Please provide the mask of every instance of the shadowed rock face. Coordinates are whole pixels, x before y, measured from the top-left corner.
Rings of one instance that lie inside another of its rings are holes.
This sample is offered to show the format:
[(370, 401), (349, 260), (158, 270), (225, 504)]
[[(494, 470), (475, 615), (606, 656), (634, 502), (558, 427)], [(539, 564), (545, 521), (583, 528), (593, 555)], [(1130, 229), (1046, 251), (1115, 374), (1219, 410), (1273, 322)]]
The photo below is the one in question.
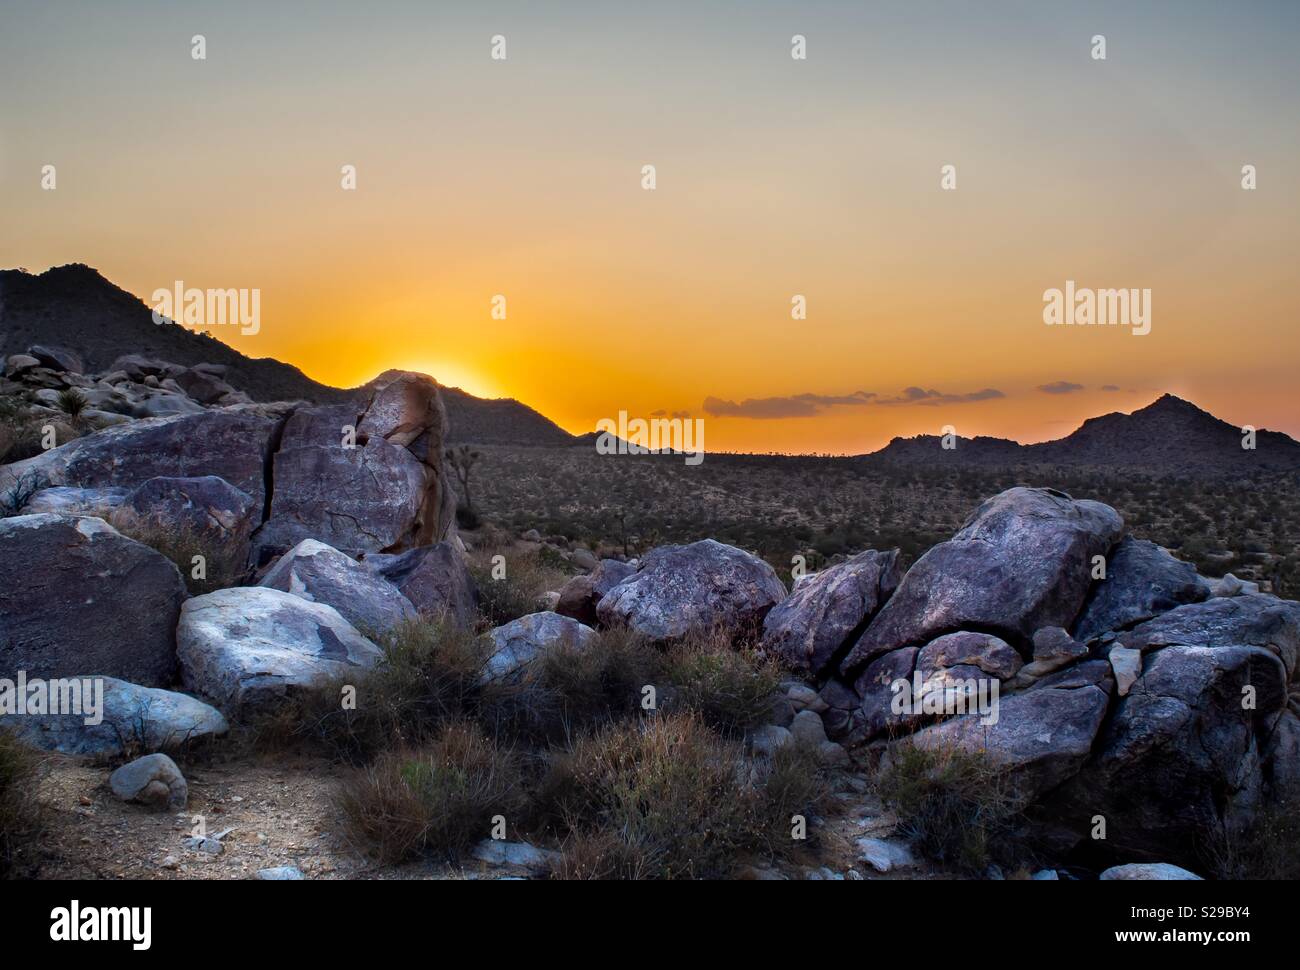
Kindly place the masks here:
[(416, 618), (418, 614), (415, 608), (398, 589), (366, 566), (325, 544), (313, 539), (305, 539), (277, 561), (261, 580), (260, 586), (282, 590), (311, 601), (331, 605), (349, 622), (362, 631), (375, 635), (386, 632), (404, 621)]
[(1210, 589), (1200, 578), (1191, 564), (1180, 561), (1152, 542), (1126, 536), (1107, 559), (1106, 579), (1096, 581), (1083, 611), (1075, 627), (1075, 638), (1085, 642), (1110, 631), (1117, 631), (1159, 615), (1180, 605), (1205, 600), (1210, 594)]
[(785, 598), (786, 590), (769, 564), (737, 548), (709, 539), (687, 545), (667, 546), (650, 551), (639, 563), (637, 572), (610, 590), (597, 605), (597, 617), (605, 626), (626, 626), (651, 640), (663, 642), (716, 631), (733, 636), (756, 631), (770, 608)]
[(359, 634), (334, 608), (277, 590), (259, 587), (235, 587), (186, 600), (176, 632), (177, 650), (186, 687), (211, 699), (229, 714), (269, 707), (288, 694), (333, 676), (341, 676), (375, 665), (383, 656), (379, 648)]
[(208, 536), (221, 541), (245, 545), (256, 522), (254, 516), (259, 503), (257, 499), (218, 477), (209, 475), (189, 478), (151, 478), (132, 491), (123, 503), (122, 514), (142, 524), (153, 525), (167, 529), (180, 529), (192, 534)]
[(461, 555), (450, 542), (442, 542), (429, 546), (423, 546), (398, 555), (372, 554), (365, 558), (364, 565), (376, 575), (391, 584), (423, 615), (449, 621), (461, 629), (469, 629), (473, 626), (478, 599), (477, 590)]
[(1124, 646), (1147, 653), (1169, 645), (1211, 646), (1249, 645), (1264, 648), (1279, 657), (1289, 675), (1294, 674), (1300, 649), (1300, 603), (1262, 594), (1249, 594), (1230, 598), (1215, 598), (1199, 603), (1181, 606), (1121, 634), (1118, 639)]
[[(1286, 672), (1279, 658), (1263, 648), (1247, 646), (1169, 646), (1146, 658), (1143, 674), (1117, 705), (1099, 739), (1091, 762), (1052, 800), (1047, 810), (1082, 839), (1098, 813), (1108, 819), (1107, 839), (1117, 851), (1148, 855), (1163, 853), (1174, 859), (1187, 859), (1217, 830), (1240, 831), (1253, 816), (1264, 794), (1263, 750), (1286, 701)], [(1256, 708), (1243, 709), (1245, 687), (1254, 687)]]
[(601, 561), (589, 575), (574, 577), (560, 590), (555, 612), (573, 618), (588, 626), (594, 626), (598, 623), (597, 608), (600, 601), (611, 589), (636, 571), (636, 566), (611, 559)]
[(186, 592), (182, 576), (168, 559), (146, 546), (123, 536), (99, 518), (38, 513), (0, 520), (0, 668), (8, 677), (23, 669), (30, 678), (69, 677), (90, 670), (146, 686), (163, 686), (171, 683), (176, 669), (175, 627)]
[(0, 481), (32, 472), (42, 476), (46, 485), (91, 488), (132, 487), (158, 477), (217, 476), (251, 497), (256, 504), (255, 518), (261, 518), (264, 495), (264, 460), (276, 422), (251, 412), (216, 410), (139, 420), (84, 436), (38, 456), (0, 468)]
[(763, 645), (778, 655), (790, 668), (818, 675), (828, 668), (856, 631), (872, 616), (896, 589), (901, 575), (897, 550), (882, 553), (871, 549), (809, 578), (767, 614), (763, 627)]
[(1112, 508), (1093, 501), (1077, 501), (1055, 490), (1017, 487), (986, 501), (951, 540), (932, 548), (916, 562), (841, 665), (841, 671), (849, 675), (875, 657), (902, 646), (921, 645), (944, 633), (963, 629), (995, 632), (1022, 650), (1039, 627), (1072, 625), (1088, 593), (1093, 556), (1106, 554), (1120, 537), (1123, 519)]

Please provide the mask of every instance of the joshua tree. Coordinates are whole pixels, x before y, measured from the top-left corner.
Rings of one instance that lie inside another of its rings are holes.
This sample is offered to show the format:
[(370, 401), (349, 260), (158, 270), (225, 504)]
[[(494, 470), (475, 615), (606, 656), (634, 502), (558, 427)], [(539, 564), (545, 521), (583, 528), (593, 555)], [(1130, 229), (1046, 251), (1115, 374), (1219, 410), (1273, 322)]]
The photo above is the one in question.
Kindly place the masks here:
[(481, 456), (480, 452), (472, 449), (467, 445), (462, 445), (457, 448), (447, 449), (446, 456), (464, 490), (467, 510), (472, 514), (474, 512), (470, 487), (470, 477), (472, 468)]

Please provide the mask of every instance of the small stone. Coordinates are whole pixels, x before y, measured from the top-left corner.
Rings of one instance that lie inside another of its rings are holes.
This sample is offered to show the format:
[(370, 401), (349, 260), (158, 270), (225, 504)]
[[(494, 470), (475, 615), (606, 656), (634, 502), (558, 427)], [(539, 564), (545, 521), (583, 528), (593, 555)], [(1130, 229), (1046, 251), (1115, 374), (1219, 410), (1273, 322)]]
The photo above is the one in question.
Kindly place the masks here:
[(184, 847), (193, 851), (201, 852), (212, 855), (219, 855), (224, 851), (224, 846), (218, 839), (210, 837), (192, 837), (185, 840)]
[(848, 752), (842, 745), (832, 741), (826, 740), (817, 746), (817, 757), (822, 764), (830, 766), (840, 766), (847, 765), (850, 760)]
[(1043, 869), (1032, 874), (1031, 879), (1034, 881), (1059, 881), (1059, 873), (1054, 869)]
[(279, 866), (258, 870), (256, 876), (257, 880), (270, 881), (300, 881), (306, 878), (303, 872), (297, 866)]
[(907, 846), (897, 843), (875, 838), (868, 837), (858, 839), (859, 859), (871, 865), (877, 872), (886, 873), (896, 868), (905, 868), (915, 865), (915, 860)]
[(172, 759), (165, 754), (155, 753), (135, 760), (115, 770), (109, 780), (111, 790), (122, 800), (144, 804), (160, 809), (174, 809), (184, 808), (188, 799), (186, 780)]
[(1201, 881), (1202, 877), (1175, 865), (1163, 863), (1140, 863), (1117, 866), (1107, 869), (1100, 874), (1099, 879), (1107, 881), (1125, 881), (1146, 880), (1161, 881), (1192, 880)]
[(792, 741), (793, 737), (788, 729), (775, 725), (766, 725), (759, 728), (752, 733), (750, 739), (751, 751), (757, 756), (769, 757), (779, 749)]
[(795, 740), (800, 743), (815, 747), (820, 745), (827, 740), (825, 729), (821, 717), (810, 710), (802, 710), (796, 714), (789, 729)]
[(1109, 651), (1108, 658), (1115, 675), (1116, 683), (1119, 696), (1126, 696), (1134, 683), (1141, 674), (1142, 670), (1142, 653), (1138, 650), (1120, 646), (1116, 646)]
[(174, 855), (167, 855), (161, 863), (161, 868), (171, 870), (176, 870), (179, 866), (179, 861)]

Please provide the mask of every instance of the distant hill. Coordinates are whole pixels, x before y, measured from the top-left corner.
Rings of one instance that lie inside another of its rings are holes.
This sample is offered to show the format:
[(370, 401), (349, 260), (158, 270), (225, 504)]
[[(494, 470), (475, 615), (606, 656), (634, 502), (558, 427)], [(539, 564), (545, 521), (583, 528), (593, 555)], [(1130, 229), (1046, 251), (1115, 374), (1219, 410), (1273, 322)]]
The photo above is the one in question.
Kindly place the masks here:
[(0, 270), (0, 352), (5, 356), (22, 352), (35, 343), (62, 346), (78, 352), (90, 372), (105, 371), (120, 355), (137, 354), (187, 366), (205, 362), (226, 365), (228, 382), (258, 401), (305, 399), (320, 403), (335, 403), (345, 399), (347, 392), (313, 381), (294, 366), (269, 358), (251, 359), (205, 334), (173, 324), (154, 324), (151, 307), (83, 264), (69, 264), (36, 275), (17, 270)]
[(1086, 420), (1076, 431), (1061, 439), (1029, 445), (998, 438), (958, 439), (956, 449), (944, 450), (938, 437), (895, 438), (885, 448), (862, 458), (869, 462), (914, 467), (1012, 467), (1026, 464), (1137, 470), (1163, 475), (1246, 475), (1256, 471), (1276, 472), (1300, 470), (1300, 443), (1280, 432), (1257, 430), (1254, 450), (1243, 449), (1241, 429), (1173, 395), (1165, 394), (1153, 403), (1130, 414), (1116, 412)]
[(571, 445), (578, 441), (575, 437), (535, 410), (513, 399), (480, 399), (458, 388), (443, 388), (443, 398), (451, 426), (450, 441), (456, 443), (500, 444), (521, 446), (560, 447)]

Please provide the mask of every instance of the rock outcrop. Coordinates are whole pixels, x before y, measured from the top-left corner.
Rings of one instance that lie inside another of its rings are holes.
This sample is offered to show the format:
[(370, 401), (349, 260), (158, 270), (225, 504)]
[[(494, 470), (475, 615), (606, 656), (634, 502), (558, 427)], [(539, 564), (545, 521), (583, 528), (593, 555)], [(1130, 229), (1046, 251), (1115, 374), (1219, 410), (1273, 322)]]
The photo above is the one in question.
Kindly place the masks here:
[(1130, 537), (1123, 539), (1107, 559), (1105, 578), (1096, 582), (1074, 630), (1075, 638), (1086, 642), (1107, 632), (1121, 630), (1184, 604), (1202, 601), (1209, 597), (1210, 589), (1200, 578), (1191, 564), (1179, 561), (1155, 543)]
[(595, 631), (573, 619), (553, 612), (539, 612), (522, 617), (494, 629), (486, 635), (492, 646), (482, 677), (484, 682), (507, 678), (548, 650), (561, 646), (584, 649), (590, 646), (598, 637)]
[(573, 618), (586, 625), (594, 627), (598, 623), (597, 608), (601, 599), (613, 588), (636, 571), (636, 566), (611, 559), (601, 560), (590, 574), (575, 577), (567, 582), (560, 590), (554, 612)]
[(422, 546), (397, 555), (371, 554), (365, 558), (364, 565), (393, 586), (424, 616), (450, 623), (461, 629), (469, 629), (475, 621), (478, 599), (477, 590), (462, 555), (449, 541), (427, 546)]

